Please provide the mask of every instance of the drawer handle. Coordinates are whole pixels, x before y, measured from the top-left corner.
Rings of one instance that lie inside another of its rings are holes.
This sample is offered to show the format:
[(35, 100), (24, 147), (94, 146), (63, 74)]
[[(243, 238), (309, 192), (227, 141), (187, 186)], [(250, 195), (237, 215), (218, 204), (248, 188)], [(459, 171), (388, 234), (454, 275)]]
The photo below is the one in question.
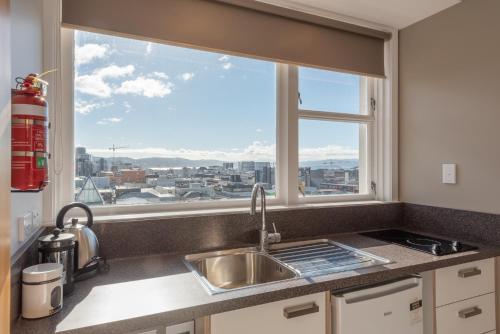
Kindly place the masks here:
[(458, 312), (459, 317), (465, 319), (475, 316), (479, 315), (483, 312), (482, 311), (479, 307), (471, 307), (473, 308), (466, 309)]
[(310, 303), (288, 307), (283, 310), (284, 317), (288, 319), (297, 317), (313, 313), (319, 312), (319, 307), (316, 303), (312, 302)]
[(466, 278), (474, 276), (481, 275), (482, 271), (478, 268), (469, 268), (467, 269), (463, 269), (459, 271), (458, 272), (458, 276), (462, 278)]

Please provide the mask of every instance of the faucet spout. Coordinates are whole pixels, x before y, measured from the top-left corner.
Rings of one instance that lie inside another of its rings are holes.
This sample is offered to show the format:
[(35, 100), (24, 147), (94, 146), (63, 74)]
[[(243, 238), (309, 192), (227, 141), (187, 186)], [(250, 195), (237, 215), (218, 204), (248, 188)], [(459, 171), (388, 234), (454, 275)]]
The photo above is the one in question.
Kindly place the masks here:
[(260, 193), (261, 201), (261, 205), (262, 227), (260, 231), (260, 245), (259, 249), (263, 252), (267, 251), (269, 243), (281, 241), (281, 236), (278, 232), (272, 233), (267, 232), (266, 219), (266, 200), (265, 189), (260, 183), (256, 183), (252, 189), (250, 215), (256, 215), (256, 206), (258, 194)]

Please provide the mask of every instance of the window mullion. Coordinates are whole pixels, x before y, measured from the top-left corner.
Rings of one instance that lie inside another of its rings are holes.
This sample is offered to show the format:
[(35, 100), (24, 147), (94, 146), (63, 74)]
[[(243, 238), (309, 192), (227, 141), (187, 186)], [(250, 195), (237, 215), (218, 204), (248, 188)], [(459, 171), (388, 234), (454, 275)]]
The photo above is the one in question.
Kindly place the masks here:
[(299, 109), (298, 100), (299, 88), (298, 67), (290, 64), (288, 67), (288, 181), (288, 198), (287, 205), (294, 205), (298, 203), (298, 187), (299, 151), (299, 123)]

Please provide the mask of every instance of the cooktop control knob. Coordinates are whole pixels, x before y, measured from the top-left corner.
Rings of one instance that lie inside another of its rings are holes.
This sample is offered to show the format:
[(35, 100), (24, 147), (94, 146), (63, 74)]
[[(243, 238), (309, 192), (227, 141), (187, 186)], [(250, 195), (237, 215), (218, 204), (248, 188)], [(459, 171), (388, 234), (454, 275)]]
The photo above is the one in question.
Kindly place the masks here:
[(452, 249), (455, 251), (459, 251), (462, 247), (462, 244), (458, 241), (455, 240), (451, 242)]
[(440, 255), (443, 251), (441, 245), (437, 244), (433, 244), (432, 247), (432, 253), (436, 255)]

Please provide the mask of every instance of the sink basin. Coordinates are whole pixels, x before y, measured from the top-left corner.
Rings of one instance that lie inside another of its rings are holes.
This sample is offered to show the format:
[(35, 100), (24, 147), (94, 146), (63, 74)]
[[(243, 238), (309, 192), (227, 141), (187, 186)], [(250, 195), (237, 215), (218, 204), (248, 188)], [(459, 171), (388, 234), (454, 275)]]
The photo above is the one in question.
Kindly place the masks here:
[(265, 253), (259, 252), (253, 247), (190, 255), (185, 256), (184, 262), (203, 284), (211, 294), (223, 292), (302, 277), (310, 277), (346, 271), (359, 270), (375, 266), (381, 266), (392, 262), (390, 260), (376, 256), (370, 253), (341, 244), (328, 239), (311, 240), (276, 244), (271, 245), (269, 251)]
[(218, 252), (195, 255), (188, 255), (185, 259), (186, 264), (194, 271), (211, 293), (215, 293), (269, 283), (291, 279), (298, 277), (298, 274), (290, 268), (267, 255), (252, 249), (250, 250), (236, 250), (224, 252)]

